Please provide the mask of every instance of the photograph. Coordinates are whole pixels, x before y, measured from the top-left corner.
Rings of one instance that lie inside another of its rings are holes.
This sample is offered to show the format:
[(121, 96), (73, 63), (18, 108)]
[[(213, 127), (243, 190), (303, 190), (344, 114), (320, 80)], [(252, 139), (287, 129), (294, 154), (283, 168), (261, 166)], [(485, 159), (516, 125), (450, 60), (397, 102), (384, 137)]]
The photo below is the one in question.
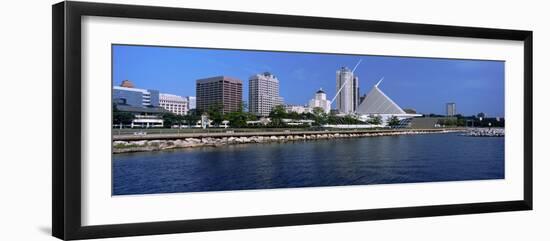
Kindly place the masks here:
[[(482, 13), (492, 12), (491, 19), (466, 4), (451, 7), (425, 3), (398, 8), (389, 3), (386, 10), (371, 4), (366, 8), (357, 3), (315, 4), (300, 2), (256, 5), (231, 3), (156, 3), (61, 1), (52, 5), (48, 25), (19, 33), (23, 48), (14, 47), (13, 63), (23, 58), (21, 69), (6, 68), (25, 81), (9, 78), (8, 84), (22, 84), (22, 88), (6, 88), (11, 101), (22, 111), (38, 110), (37, 118), (24, 118), (5, 126), (17, 136), (5, 139), (16, 144), (13, 155), (32, 154), (27, 160), (40, 160), (51, 153), (51, 160), (29, 169), (29, 161), (7, 161), (24, 167), (23, 171), (11, 171), (6, 183), (20, 182), (24, 173), (33, 177), (16, 197), (13, 204), (46, 195), (52, 199), (37, 203), (35, 212), (12, 212), (16, 220), (36, 220), (37, 234), (27, 240), (43, 240), (35, 236), (72, 240), (134, 237), (138, 240), (183, 238), (253, 240), (309, 239), (332, 240), (345, 236), (362, 240), (366, 229), (372, 239), (407, 239), (438, 240), (452, 232), (457, 240), (469, 240), (473, 237), (539, 237), (543, 229), (540, 203), (548, 203), (540, 192), (545, 163), (539, 163), (544, 128), (535, 129), (545, 118), (535, 113), (543, 113), (545, 90), (533, 80), (542, 72), (532, 70), (544, 62), (540, 44), (533, 45), (549, 28), (536, 25), (538, 15), (515, 4), (494, 10), (494, 4), (474, 6)], [(33, 108), (35, 100), (51, 101), (51, 108)], [(51, 32), (51, 41), (40, 41), (35, 31)], [(28, 58), (20, 52), (43, 53), (46, 59)], [(49, 113), (51, 129), (40, 126)], [(11, 236), (34, 234), (20, 229)], [(514, 11), (529, 14), (511, 19)], [(22, 129), (45, 133), (24, 134)], [(47, 22), (31, 19), (35, 26)], [(469, 231), (457, 234), (456, 227)], [(43, 81), (50, 74), (52, 82)]]
[(388, 56), (346, 53), (322, 53), (282, 51), (111, 44), (112, 102), (112, 195), (132, 195), (293, 188), (328, 188), (340, 186), (394, 184), (457, 181), (501, 180), (505, 178), (505, 60), (435, 58), (412, 56)]

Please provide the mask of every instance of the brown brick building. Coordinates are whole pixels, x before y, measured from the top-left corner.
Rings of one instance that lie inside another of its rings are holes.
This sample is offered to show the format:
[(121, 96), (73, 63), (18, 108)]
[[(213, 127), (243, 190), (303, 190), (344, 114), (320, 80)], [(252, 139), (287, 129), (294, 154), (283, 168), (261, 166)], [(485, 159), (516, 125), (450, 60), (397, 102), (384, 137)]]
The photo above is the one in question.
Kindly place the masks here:
[(225, 76), (217, 76), (209, 78), (196, 80), (196, 108), (200, 111), (207, 111), (211, 108), (221, 107), (223, 114), (239, 110), (242, 104), (242, 82), (241, 80)]

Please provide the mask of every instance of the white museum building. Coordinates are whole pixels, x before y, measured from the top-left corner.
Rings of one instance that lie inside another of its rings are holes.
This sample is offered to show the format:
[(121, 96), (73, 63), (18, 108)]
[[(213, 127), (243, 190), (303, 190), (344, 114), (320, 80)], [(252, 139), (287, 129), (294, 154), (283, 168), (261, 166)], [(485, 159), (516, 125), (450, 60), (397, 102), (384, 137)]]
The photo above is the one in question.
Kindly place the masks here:
[(314, 98), (309, 101), (309, 106), (311, 110), (312, 110), (317, 107), (321, 108), (326, 112), (324, 113), (329, 113), (331, 108), (331, 101), (326, 99), (326, 94), (321, 87), (315, 94)]

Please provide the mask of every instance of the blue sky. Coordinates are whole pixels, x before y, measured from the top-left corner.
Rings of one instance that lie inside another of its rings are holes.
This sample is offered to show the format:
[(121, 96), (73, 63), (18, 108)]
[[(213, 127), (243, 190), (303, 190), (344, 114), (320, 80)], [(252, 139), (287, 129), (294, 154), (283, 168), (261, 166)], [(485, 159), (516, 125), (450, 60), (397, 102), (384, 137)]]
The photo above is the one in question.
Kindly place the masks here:
[(231, 50), (113, 45), (113, 84), (118, 86), (123, 79), (131, 80), (137, 88), (156, 89), (162, 92), (186, 96), (195, 96), (195, 80), (202, 78), (223, 75), (229, 76), (243, 80), (243, 100), (248, 101), (248, 79), (251, 75), (268, 71), (277, 76), (280, 81), (280, 93), (284, 98), (286, 104), (306, 104), (320, 87), (325, 90), (330, 100), (336, 92), (336, 70), (343, 66), (353, 68), (360, 58), (362, 62), (355, 72), (359, 79), (361, 96), (370, 89), (380, 78), (385, 77), (379, 88), (403, 108), (414, 108), (420, 113), (429, 113), (444, 114), (446, 102), (456, 102), (457, 112), (466, 115), (472, 115), (483, 111), (490, 116), (504, 116), (504, 62), (500, 61), (461, 60), (447, 59), (329, 54)]

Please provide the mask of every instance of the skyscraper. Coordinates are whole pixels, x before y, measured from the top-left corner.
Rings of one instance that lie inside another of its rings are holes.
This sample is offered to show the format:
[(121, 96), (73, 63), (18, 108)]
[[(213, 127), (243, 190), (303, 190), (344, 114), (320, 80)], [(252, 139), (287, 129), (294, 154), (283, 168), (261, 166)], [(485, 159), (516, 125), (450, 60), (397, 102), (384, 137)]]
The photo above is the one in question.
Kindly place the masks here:
[(249, 112), (259, 116), (268, 116), (271, 111), (275, 106), (283, 104), (283, 99), (279, 95), (279, 81), (276, 76), (268, 72), (264, 72), (266, 73), (253, 75), (249, 79)]
[(209, 78), (196, 80), (196, 108), (201, 111), (206, 112), (212, 109), (219, 109), (223, 114), (239, 110), (242, 104), (242, 82), (241, 80), (225, 76), (217, 76)]
[(450, 116), (451, 117), (456, 115), (457, 114), (456, 109), (456, 104), (452, 102), (446, 104), (446, 112), (447, 116)]
[(336, 75), (336, 91), (342, 89), (336, 98), (336, 107), (339, 113), (346, 114), (350, 114), (355, 112), (357, 108), (359, 100), (359, 82), (358, 77), (354, 75), (350, 69), (346, 67), (342, 67), (341, 69), (337, 70)]

